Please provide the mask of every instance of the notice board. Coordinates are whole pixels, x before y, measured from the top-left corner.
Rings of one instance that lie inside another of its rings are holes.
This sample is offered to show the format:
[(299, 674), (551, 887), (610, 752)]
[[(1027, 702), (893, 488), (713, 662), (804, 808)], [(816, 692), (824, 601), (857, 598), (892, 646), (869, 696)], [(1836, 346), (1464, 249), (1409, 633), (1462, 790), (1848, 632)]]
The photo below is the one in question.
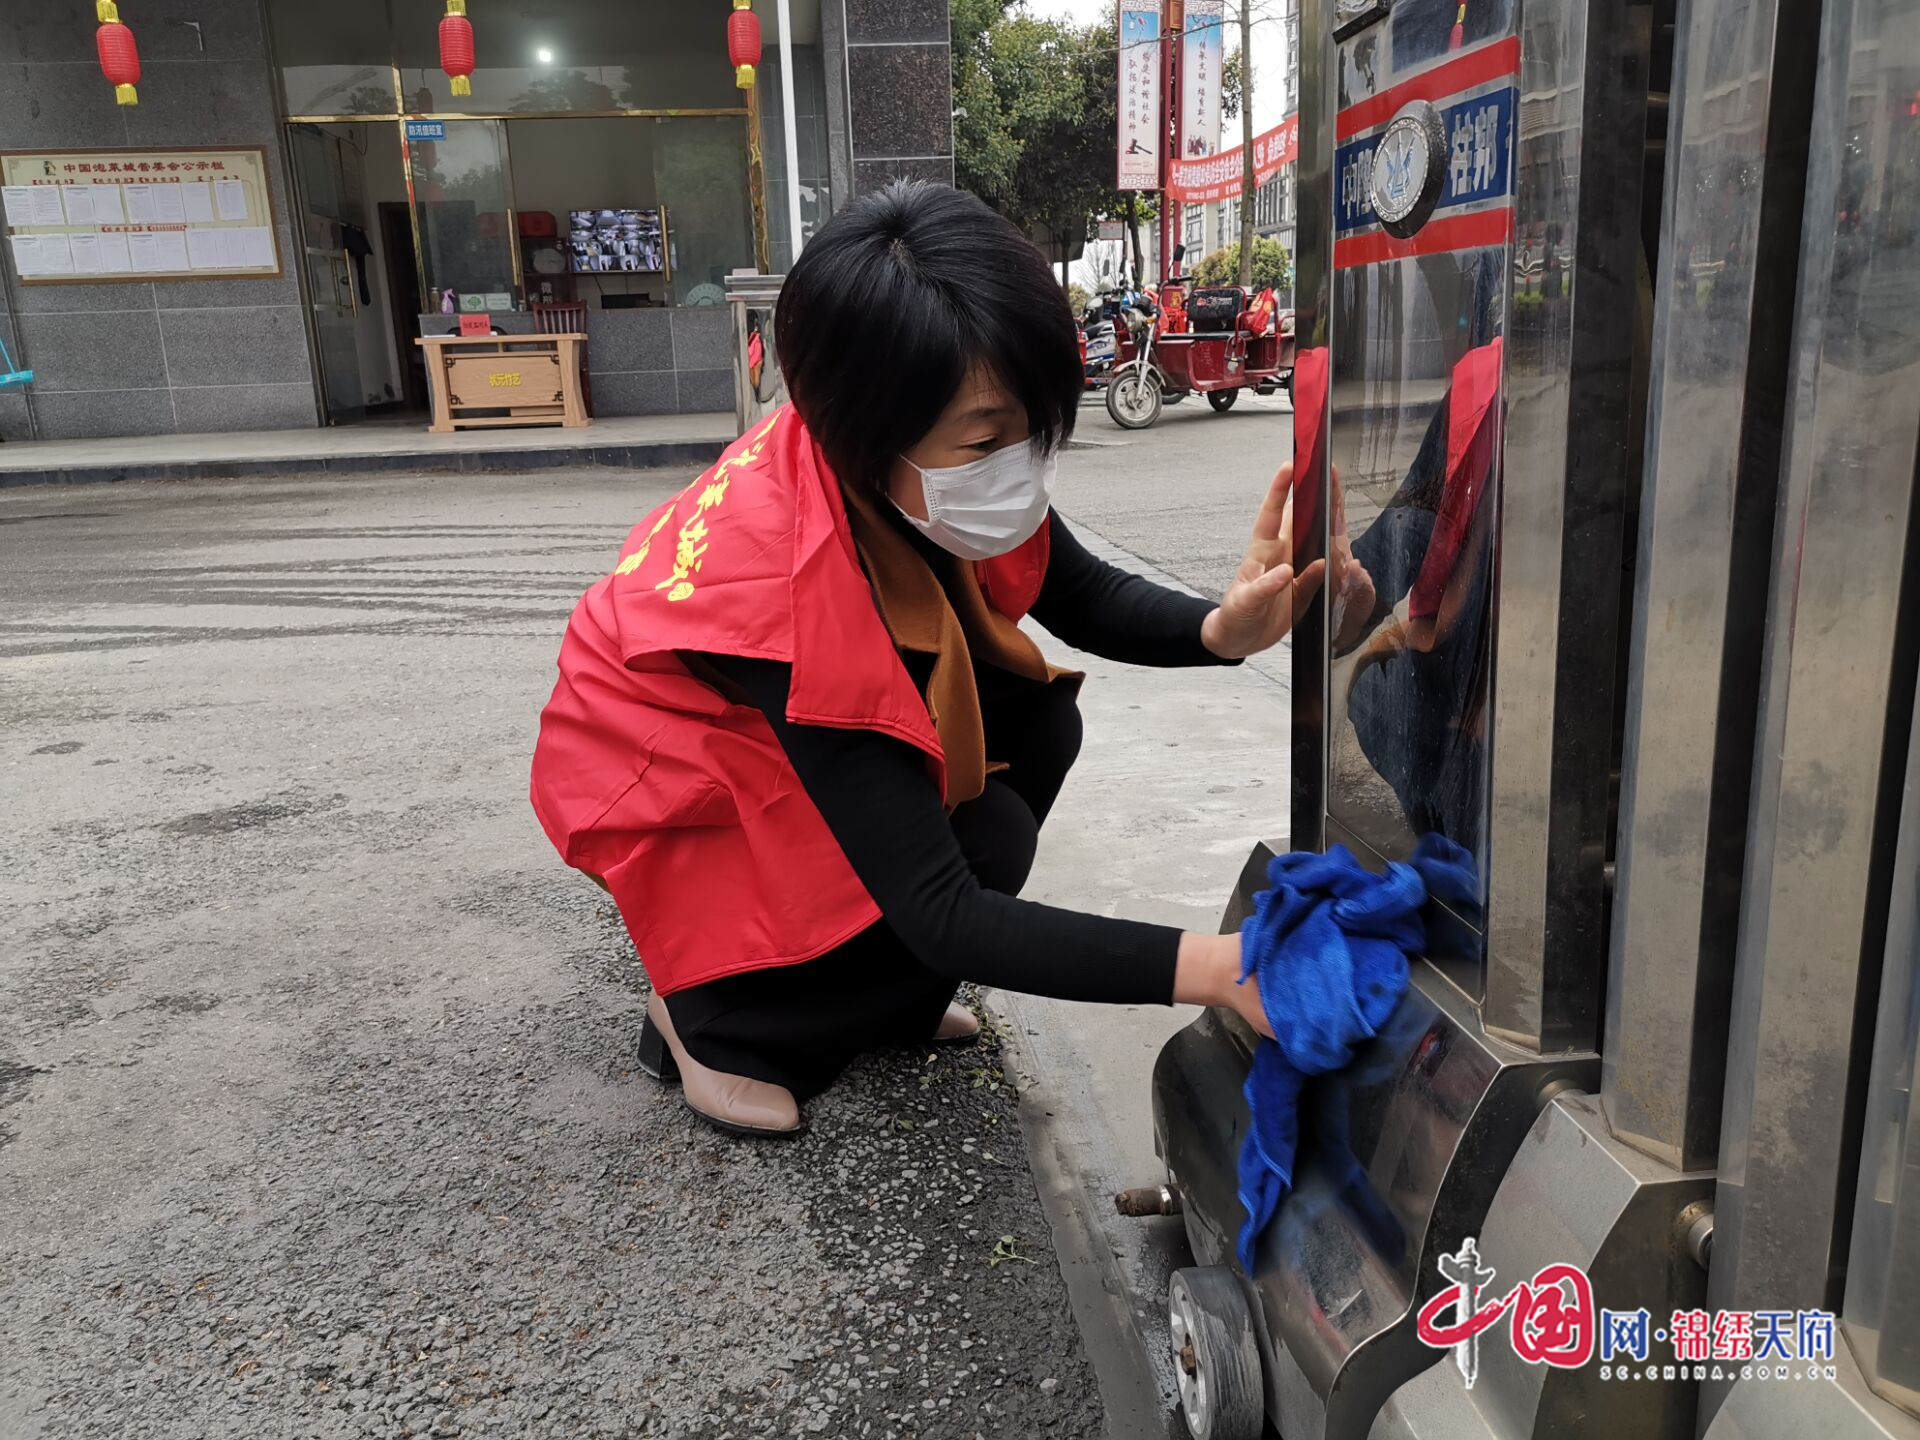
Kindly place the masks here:
[(282, 274), (263, 147), (230, 149), (131, 149), (88, 153), (40, 151), (0, 154), (0, 193), (15, 270), (23, 284), (124, 283), (158, 279), (274, 278)]

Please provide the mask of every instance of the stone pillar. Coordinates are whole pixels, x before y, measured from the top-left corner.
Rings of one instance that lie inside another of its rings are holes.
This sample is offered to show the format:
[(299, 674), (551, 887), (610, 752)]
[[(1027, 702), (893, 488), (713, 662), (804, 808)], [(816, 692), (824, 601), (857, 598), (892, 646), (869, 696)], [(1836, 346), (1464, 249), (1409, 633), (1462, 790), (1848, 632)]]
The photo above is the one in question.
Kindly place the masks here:
[[(97, 64), (93, 6), (80, 0), (0, 5), (0, 133), (6, 148), (106, 152), (131, 148), (264, 147), (282, 272), (280, 278), (22, 286), (5, 256), (11, 308), (0, 312), (0, 327), (17, 362), (36, 371), (32, 406), (39, 438), (62, 438), (314, 426), (319, 414), (297, 274), (300, 257), (294, 234), (260, 0), (148, 0), (123, 14), (136, 33), (143, 69), (137, 106), (119, 107)], [(17, 392), (0, 392), (0, 436), (24, 437), (27, 409)]]
[(844, 48), (844, 68), (828, 63), (829, 86), (840, 82), (846, 101), (852, 191), (857, 194), (880, 188), (896, 176), (954, 183), (949, 8), (947, 0), (823, 0), (823, 34), (831, 37), (835, 28), (824, 12), (834, 10)]

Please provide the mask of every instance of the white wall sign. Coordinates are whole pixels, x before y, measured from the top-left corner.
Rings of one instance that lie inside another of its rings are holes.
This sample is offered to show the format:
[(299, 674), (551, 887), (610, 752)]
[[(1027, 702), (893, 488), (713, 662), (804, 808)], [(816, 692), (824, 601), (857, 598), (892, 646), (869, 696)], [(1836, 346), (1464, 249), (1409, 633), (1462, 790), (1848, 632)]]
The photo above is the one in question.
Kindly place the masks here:
[(270, 278), (281, 274), (263, 148), (233, 150), (129, 150), (95, 153), (31, 152), (0, 155), (1, 197), (16, 273), (25, 284), (154, 279)]
[(1161, 16), (1159, 3), (1143, 4), (1120, 0), (1118, 13), (1119, 59), (1117, 188), (1124, 190), (1157, 190), (1161, 184), (1161, 154), (1165, 131), (1162, 92)]

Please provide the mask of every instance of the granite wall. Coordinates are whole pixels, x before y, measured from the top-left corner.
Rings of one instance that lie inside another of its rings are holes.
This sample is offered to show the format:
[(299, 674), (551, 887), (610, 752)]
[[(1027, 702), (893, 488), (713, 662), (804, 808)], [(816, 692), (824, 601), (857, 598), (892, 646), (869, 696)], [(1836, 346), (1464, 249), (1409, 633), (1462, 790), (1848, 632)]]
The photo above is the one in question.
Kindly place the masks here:
[[(588, 311), (586, 359), (593, 415), (600, 417), (686, 413), (732, 412), (734, 405), (730, 309), (722, 306)], [(534, 316), (523, 313), (503, 313), (492, 316), (496, 327), (506, 334), (533, 333)], [(446, 334), (456, 327), (456, 317), (434, 314), (419, 317), (421, 334)]]
[[(822, 0), (823, 36), (831, 53), (838, 34), (840, 55), (828, 54), (828, 90), (838, 88), (845, 97), (850, 174), (835, 174), (836, 202), (843, 183), (855, 194), (878, 188), (898, 176), (954, 183), (949, 0)], [(838, 142), (838, 117), (829, 115), (830, 150)]]
[[(260, 0), (146, 0), (123, 16), (135, 30), (144, 68), (138, 106), (119, 107), (98, 67), (91, 0), (6, 1), (0, 4), (0, 152), (39, 149), (106, 150), (135, 147), (265, 146), (283, 276), (273, 279), (21, 286), (6, 254), (6, 285), (0, 288), (0, 329), (17, 363), (36, 372), (31, 411), (41, 438), (301, 427), (319, 422), (300, 293)], [(0, 391), (0, 437), (26, 437), (29, 404), (20, 390)]]

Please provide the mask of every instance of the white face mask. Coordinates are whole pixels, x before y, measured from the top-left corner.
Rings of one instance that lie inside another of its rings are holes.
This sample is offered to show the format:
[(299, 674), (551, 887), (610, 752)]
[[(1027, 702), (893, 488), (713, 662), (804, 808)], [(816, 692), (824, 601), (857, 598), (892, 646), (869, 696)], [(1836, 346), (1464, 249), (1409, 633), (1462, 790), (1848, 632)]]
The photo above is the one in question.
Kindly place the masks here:
[(910, 523), (943, 549), (974, 562), (1010, 553), (1034, 535), (1046, 518), (1057, 467), (1057, 451), (1044, 451), (1037, 442), (1014, 443), (972, 462), (955, 467), (915, 468), (922, 478), (927, 517), (924, 521), (903, 511)]

